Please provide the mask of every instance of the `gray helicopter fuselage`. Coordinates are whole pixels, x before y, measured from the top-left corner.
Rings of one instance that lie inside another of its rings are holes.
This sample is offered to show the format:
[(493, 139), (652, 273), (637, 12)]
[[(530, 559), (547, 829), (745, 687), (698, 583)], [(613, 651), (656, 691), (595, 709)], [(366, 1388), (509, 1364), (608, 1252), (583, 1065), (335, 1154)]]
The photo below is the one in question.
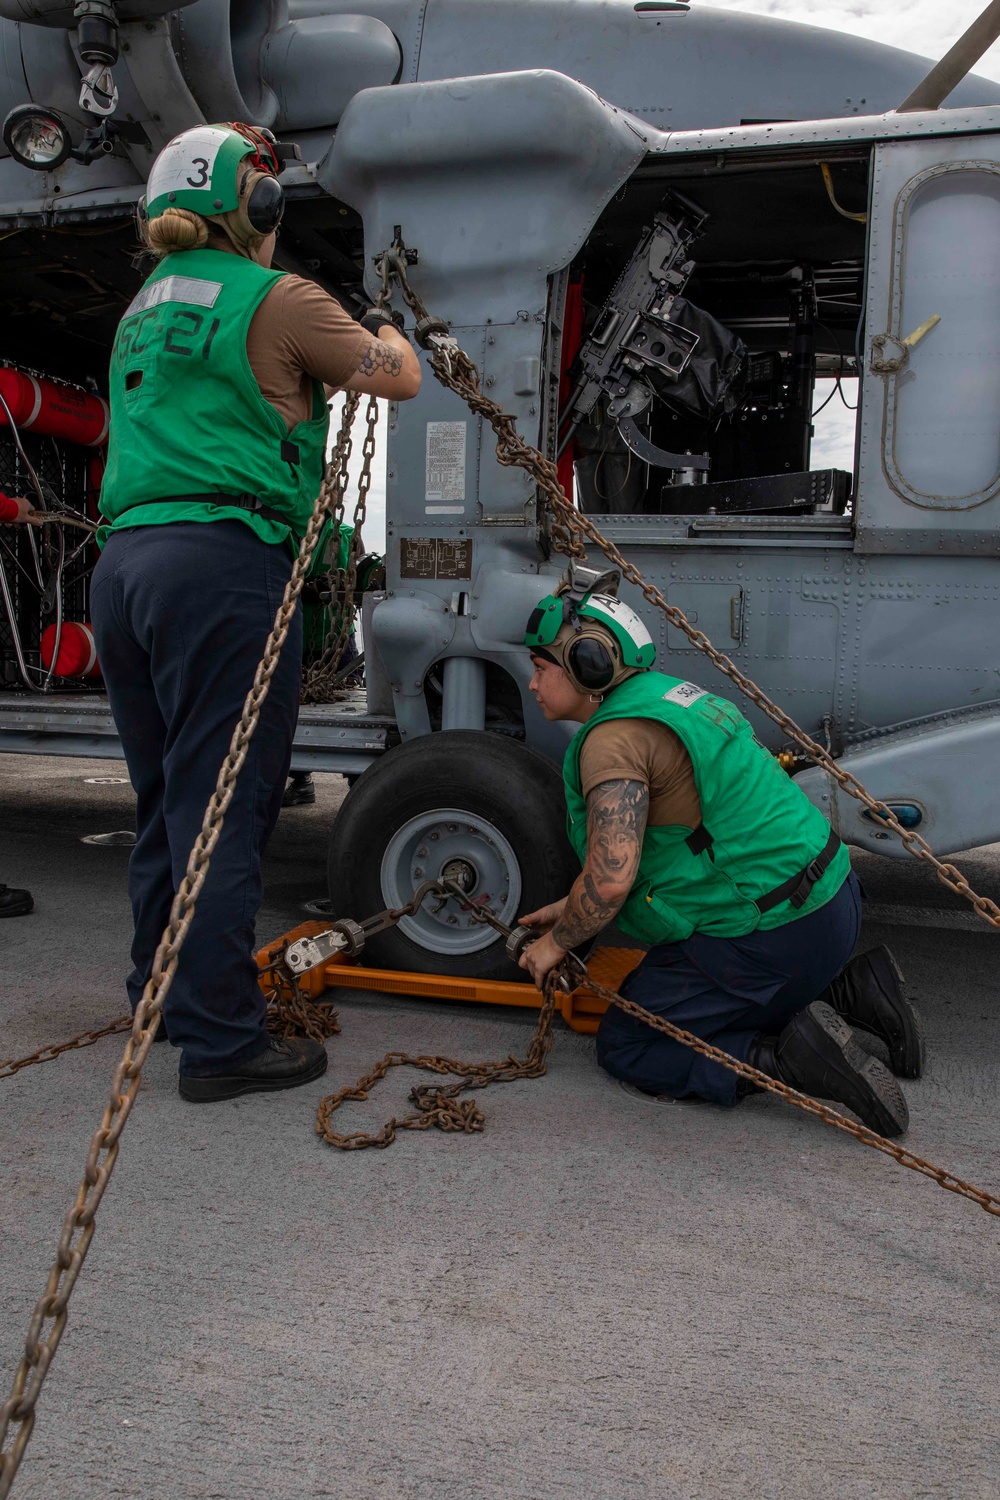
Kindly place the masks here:
[[(786, 384), (705, 435), (715, 473), (754, 492), (748, 510), (723, 494), (710, 506), (675, 472), (642, 463), (642, 491), (630, 506), (587, 504), (606, 535), (750, 676), (889, 801), (906, 805), (929, 840), (945, 851), (1000, 837), (990, 779), (1000, 735), (1000, 680), (995, 648), (1000, 540), (995, 353), (1000, 337), (1000, 280), (994, 256), (1000, 206), (1000, 86), (969, 77), (940, 110), (908, 116), (890, 112), (927, 71), (924, 59), (832, 33), (731, 12), (640, 9), (618, 0), (382, 1), (364, 13), (324, 0), (235, 4), (197, 0), (169, 13), (154, 0), (122, 1), (119, 117), (131, 128), (109, 155), (38, 174), (0, 158), (0, 229), (119, 220), (140, 195), (150, 160), (175, 132), (206, 119), (246, 118), (298, 140), (304, 160), (288, 173), (290, 208), (315, 203), (362, 218), (367, 293), (375, 294), (373, 260), (399, 229), (416, 258), (411, 282), (481, 368), (487, 393), (515, 416), (526, 439), (556, 456), (570, 282), (601, 304), (665, 193), (683, 192), (709, 215), (691, 284)], [(428, 375), (418, 400), (389, 409), (386, 590), (366, 603), (370, 709), (393, 718), (404, 741), (447, 727), (483, 728), (498, 706), (521, 723), (527, 743), (558, 760), (566, 735), (542, 720), (527, 689), (524, 619), (560, 570), (536, 490), (519, 469), (498, 467), (490, 430)], [(77, 103), (81, 74), (63, 4), (0, 0), (0, 96), (4, 110), (31, 100), (60, 110), (80, 134), (90, 124)], [(786, 497), (800, 469), (808, 491), (809, 412), (789, 370), (810, 327), (808, 397), (818, 368), (861, 377), (855, 471), (830, 482), (843, 503)], [(799, 780), (851, 842), (894, 855), (901, 845), (812, 770)], [(626, 588), (652, 629), (662, 670), (727, 690), (685, 638)], [(734, 458), (739, 420), (770, 455), (775, 424), (798, 425), (802, 461)], [(777, 750), (784, 736), (751, 706), (760, 737)], [(933, 316), (940, 322), (912, 347), (902, 340)], [(812, 287), (813, 318), (802, 315), (801, 285)], [(785, 476), (781, 502), (762, 483)]]

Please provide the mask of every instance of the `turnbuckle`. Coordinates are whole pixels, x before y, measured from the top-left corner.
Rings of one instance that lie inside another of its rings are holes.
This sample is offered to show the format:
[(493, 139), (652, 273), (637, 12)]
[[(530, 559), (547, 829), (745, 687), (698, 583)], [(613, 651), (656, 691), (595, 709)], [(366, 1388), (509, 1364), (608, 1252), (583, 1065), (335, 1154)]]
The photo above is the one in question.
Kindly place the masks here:
[[(505, 939), (505, 953), (514, 964), (519, 964), (525, 950), (539, 936), (532, 929), (518, 925), (512, 928), (501, 920), (484, 902), (472, 900), (456, 880), (443, 879), (425, 881), (415, 891), (409, 902), (399, 908), (388, 908), (361, 922), (347, 918), (336, 921), (325, 932), (290, 943), (280, 959), (296, 979), (338, 954), (351, 959), (361, 956), (368, 938), (398, 924), (403, 917), (414, 916), (425, 900), (433, 894), (446, 900), (455, 899), (474, 921), (489, 926)], [(574, 953), (567, 953), (556, 981), (558, 988), (567, 995), (588, 979), (586, 967)]]
[(289, 945), (282, 956), (283, 962), (293, 975), (297, 977), (317, 967), (338, 952), (351, 959), (361, 955), (369, 938), (397, 924), (403, 917), (414, 915), (429, 894), (445, 894), (442, 882), (428, 880), (418, 887), (410, 901), (398, 909), (388, 908), (361, 922), (346, 918), (336, 921), (326, 930), (313, 937), (302, 938)]

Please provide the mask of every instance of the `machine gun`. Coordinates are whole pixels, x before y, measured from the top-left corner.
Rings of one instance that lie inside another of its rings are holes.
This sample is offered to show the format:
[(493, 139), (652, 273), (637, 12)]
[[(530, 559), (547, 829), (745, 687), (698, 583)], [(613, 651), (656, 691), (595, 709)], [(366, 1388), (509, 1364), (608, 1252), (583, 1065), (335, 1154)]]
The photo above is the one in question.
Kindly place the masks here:
[(670, 453), (657, 447), (640, 431), (636, 419), (650, 407), (655, 396), (687, 414), (708, 419), (721, 408), (731, 410), (746, 351), (743, 342), (708, 314), (682, 296), (696, 263), (689, 256), (691, 246), (704, 231), (709, 215), (677, 191), (669, 191), (616, 284), (579, 355), (580, 376), (566, 409), (560, 452), (564, 450), (580, 422), (589, 415), (603, 394), (609, 397), (607, 414), (630, 449), (645, 462), (666, 469), (703, 472), (711, 466), (708, 455)]

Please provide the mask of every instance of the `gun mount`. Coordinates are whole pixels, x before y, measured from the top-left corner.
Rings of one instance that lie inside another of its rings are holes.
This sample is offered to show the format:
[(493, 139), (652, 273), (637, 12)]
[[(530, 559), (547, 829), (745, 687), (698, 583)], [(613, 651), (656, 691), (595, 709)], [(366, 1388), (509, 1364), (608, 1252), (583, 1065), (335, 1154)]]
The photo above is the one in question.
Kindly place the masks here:
[(696, 265), (688, 252), (707, 226), (708, 213), (680, 193), (671, 190), (643, 235), (579, 353), (580, 379), (569, 404), (560, 452), (569, 444), (580, 422), (590, 415), (602, 395), (608, 396), (607, 414), (632, 452), (649, 464), (665, 469), (703, 473), (711, 466), (708, 455), (672, 453), (658, 447), (640, 431), (637, 420), (658, 396), (672, 407), (704, 419), (732, 409), (746, 350), (741, 340), (682, 295)]

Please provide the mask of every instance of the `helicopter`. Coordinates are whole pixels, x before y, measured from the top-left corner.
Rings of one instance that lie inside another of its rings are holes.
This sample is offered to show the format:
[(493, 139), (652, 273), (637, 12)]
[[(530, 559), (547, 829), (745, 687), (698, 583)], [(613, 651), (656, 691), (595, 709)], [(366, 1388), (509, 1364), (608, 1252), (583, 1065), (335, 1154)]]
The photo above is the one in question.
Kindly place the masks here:
[[(210, 120), (245, 119), (298, 148), (282, 176), (288, 202), (275, 264), (314, 279), (354, 308), (378, 293), (377, 259), (393, 243), (405, 246), (411, 284), (477, 363), (487, 392), (559, 471), (578, 505), (641, 573), (940, 854), (1000, 839), (992, 772), (1000, 739), (1000, 672), (995, 647), (1000, 480), (1000, 274), (994, 250), (1000, 214), (1000, 86), (968, 72), (1000, 28), (996, 3), (941, 65), (830, 31), (668, 0), (385, 0), (362, 13), (328, 0), (78, 0), (0, 0), (0, 267), (5, 319), (0, 354), (23, 399), (0, 429), (0, 487), (23, 486), (29, 461), (56, 502), (86, 513), (96, 500), (108, 352), (120, 317), (142, 282), (132, 218), (153, 158), (178, 132)], [(345, 774), (352, 784), (331, 833), (328, 886), (334, 912), (403, 906), (423, 879), (461, 868), (469, 896), (489, 896), (503, 922), (568, 885), (574, 871), (559, 808), (565, 726), (545, 724), (529, 692), (524, 622), (563, 569), (536, 486), (520, 470), (497, 466), (491, 434), (455, 394), (427, 378), (418, 399), (387, 412), (386, 558), (362, 596), (365, 687), (301, 712), (295, 765)], [(92, 549), (85, 541), (36, 570), (32, 539), (0, 536), (0, 750), (120, 756), (96, 664), (58, 672), (42, 650), (54, 616), (85, 628)], [(425, 907), (371, 943), (373, 962), (422, 971), (513, 978), (501, 941), (470, 918)], [(898, 837), (789, 751), (778, 728), (751, 704), (753, 726), (850, 844), (895, 858), (906, 854)], [(857, 393), (853, 460), (838, 467), (813, 460), (818, 383)], [(686, 637), (625, 583), (620, 594), (647, 619), (662, 670), (703, 681), (713, 672)]]

